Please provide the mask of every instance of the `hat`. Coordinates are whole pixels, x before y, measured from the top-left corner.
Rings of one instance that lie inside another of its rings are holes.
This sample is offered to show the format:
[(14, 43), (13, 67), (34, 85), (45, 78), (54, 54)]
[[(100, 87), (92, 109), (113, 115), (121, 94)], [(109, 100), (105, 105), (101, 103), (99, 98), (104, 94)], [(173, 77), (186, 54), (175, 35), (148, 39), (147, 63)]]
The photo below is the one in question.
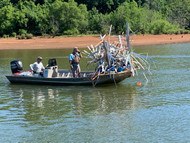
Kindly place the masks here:
[(75, 47), (74, 46), (73, 51), (76, 50), (77, 52), (78, 48), (79, 47)]
[(38, 60), (42, 60), (42, 57), (39, 56), (37, 59)]

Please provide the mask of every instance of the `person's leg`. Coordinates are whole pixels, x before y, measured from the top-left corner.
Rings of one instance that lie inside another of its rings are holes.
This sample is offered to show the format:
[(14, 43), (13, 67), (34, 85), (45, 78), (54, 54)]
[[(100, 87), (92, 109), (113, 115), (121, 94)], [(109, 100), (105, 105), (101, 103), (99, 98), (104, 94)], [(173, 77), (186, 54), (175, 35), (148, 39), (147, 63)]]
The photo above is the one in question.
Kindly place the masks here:
[(80, 77), (80, 73), (81, 69), (80, 70), (80, 65), (78, 63), (77, 69), (77, 73), (78, 77)]
[(43, 72), (38, 73), (43, 77)]
[(74, 64), (72, 70), (73, 77), (75, 77), (76, 67)]

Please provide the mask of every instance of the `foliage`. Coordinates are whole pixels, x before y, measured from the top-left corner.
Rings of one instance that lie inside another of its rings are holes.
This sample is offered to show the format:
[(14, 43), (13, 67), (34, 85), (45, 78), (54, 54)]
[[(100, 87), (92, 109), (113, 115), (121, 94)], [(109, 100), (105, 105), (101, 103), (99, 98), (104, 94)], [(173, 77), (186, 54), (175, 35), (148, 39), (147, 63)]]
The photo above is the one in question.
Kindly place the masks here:
[(30, 33), (35, 36), (40, 35), (45, 35), (50, 34), (53, 38), (57, 35), (70, 35), (92, 33), (108, 33), (109, 27), (112, 23), (113, 27), (113, 32), (120, 34), (125, 31), (126, 27), (126, 22), (129, 22), (132, 30), (136, 31), (143, 34), (147, 33), (156, 34), (189, 33), (190, 27), (190, 0), (92, 0), (30, 0), (0, 0), (0, 37), (8, 37), (7, 35), (13, 36), (20, 35), (20, 39), (25, 38), (27, 33)]
[(18, 39), (21, 39), (21, 36), (19, 35), (18, 34), (16, 38)]
[(11, 35), (12, 37), (16, 37), (17, 35), (14, 31)]
[(6, 5), (0, 9), (0, 36), (3, 36), (1, 35), (12, 33), (14, 30), (14, 17), (15, 19), (14, 14), (14, 10), (15, 10), (13, 6), (11, 5), (13, 4), (10, 4)]
[(111, 14), (111, 22), (113, 25), (114, 29), (116, 33), (121, 33), (125, 31), (126, 27), (126, 22), (129, 22), (130, 24), (131, 29), (140, 30), (140, 24), (141, 16), (140, 9), (138, 7), (137, 3), (134, 1), (130, 1), (132, 2), (126, 2), (124, 3), (120, 6), (112, 13)]
[(172, 1), (169, 5), (170, 9), (168, 11), (168, 21), (175, 24), (176, 23), (180, 25), (180, 28), (183, 28), (190, 29), (190, 1), (188, 0), (176, 0)]
[(31, 34), (26, 33), (28, 34), (25, 35), (26, 39), (32, 39), (33, 37), (33, 35)]
[(78, 5), (74, 0), (70, 0), (67, 2), (63, 2), (60, 0), (54, 0), (56, 1), (52, 3), (50, 7), (50, 30), (53, 35), (58, 34), (56, 33), (67, 34), (73, 34), (84, 33), (88, 30), (86, 28), (88, 25), (88, 14), (86, 6), (81, 4), (82, 5)]
[(164, 20), (158, 20), (156, 21), (151, 24), (150, 31), (151, 34), (173, 34), (178, 33), (179, 29), (178, 31), (178, 27), (175, 26), (170, 24), (168, 21)]
[(101, 12), (100, 14), (99, 11), (95, 8), (93, 8), (89, 13), (89, 27), (90, 31), (93, 31), (95, 33), (99, 33), (106, 34), (108, 32), (110, 24), (110, 19), (109, 15), (105, 14), (104, 16)]
[(75, 35), (79, 34), (79, 30), (78, 32), (77, 28), (73, 28), (73, 29), (65, 31), (64, 34), (67, 35)]
[(4, 38), (9, 38), (9, 35), (4, 34), (3, 37)]
[(27, 31), (23, 29), (19, 29), (18, 34), (23, 35), (21, 34), (26, 34), (27, 32)]
[(26, 39), (26, 34), (21, 34), (21, 39)]
[(25, 33), (27, 34), (22, 33), (24, 34), (18, 35), (17, 34), (16, 38), (21, 40), (22, 39), (32, 39), (33, 37), (33, 35), (31, 34)]

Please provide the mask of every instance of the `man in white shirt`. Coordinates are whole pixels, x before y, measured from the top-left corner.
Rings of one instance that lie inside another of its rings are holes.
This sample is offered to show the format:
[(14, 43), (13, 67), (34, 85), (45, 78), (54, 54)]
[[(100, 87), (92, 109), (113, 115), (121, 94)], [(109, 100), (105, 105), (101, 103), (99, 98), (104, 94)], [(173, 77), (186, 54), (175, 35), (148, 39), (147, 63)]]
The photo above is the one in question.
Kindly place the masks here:
[(44, 67), (42, 63), (42, 57), (39, 56), (37, 59), (37, 62), (36, 62), (32, 64), (30, 64), (30, 68), (33, 72), (34, 73), (42, 73), (44, 69)]

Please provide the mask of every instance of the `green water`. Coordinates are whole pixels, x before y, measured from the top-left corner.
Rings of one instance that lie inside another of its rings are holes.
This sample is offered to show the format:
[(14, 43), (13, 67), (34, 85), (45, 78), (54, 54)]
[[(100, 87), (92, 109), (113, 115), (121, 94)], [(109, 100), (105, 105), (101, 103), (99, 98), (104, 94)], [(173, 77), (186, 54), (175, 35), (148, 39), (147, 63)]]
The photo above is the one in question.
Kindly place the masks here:
[[(164, 142), (179, 143), (185, 143), (190, 142), (190, 43), (185, 44), (179, 44), (155, 46), (135, 47), (137, 53), (149, 53), (149, 56), (158, 61), (153, 71), (152, 80), (145, 86), (145, 80), (140, 72), (135, 78), (126, 79), (116, 86), (110, 85), (94, 87), (88, 86), (57, 86), (35, 85), (14, 85), (9, 83), (5, 77), (6, 74), (10, 74), (10, 61), (16, 59), (20, 59), (23, 63), (25, 71), (29, 64), (35, 62), (37, 56), (42, 56), (44, 65), (46, 65), (49, 58), (56, 58), (60, 68), (69, 68), (68, 61), (68, 56), (71, 50), (10, 50), (0, 51), (0, 130), (0, 142), (67, 142), (94, 142), (103, 143), (107, 142), (130, 143)], [(81, 67), (83, 70), (92, 69), (92, 67), (86, 67), (86, 62), (88, 59), (84, 58), (81, 62)], [(135, 84), (140, 81), (144, 86), (140, 87)]]

